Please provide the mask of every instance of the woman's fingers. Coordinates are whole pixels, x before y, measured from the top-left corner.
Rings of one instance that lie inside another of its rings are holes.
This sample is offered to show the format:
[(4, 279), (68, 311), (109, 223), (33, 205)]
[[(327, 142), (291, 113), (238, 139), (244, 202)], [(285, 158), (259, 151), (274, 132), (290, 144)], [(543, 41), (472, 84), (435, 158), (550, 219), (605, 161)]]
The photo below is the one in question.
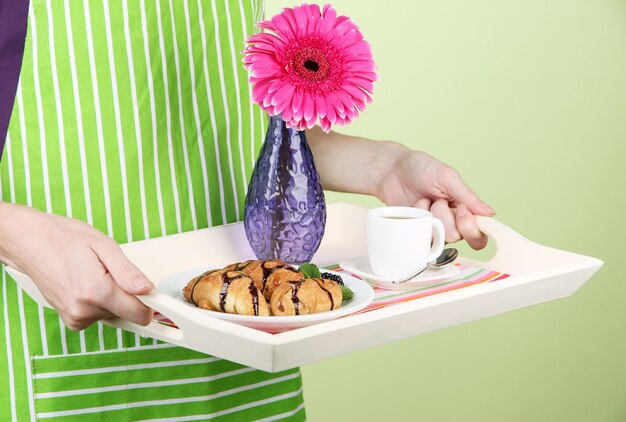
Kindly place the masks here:
[(141, 325), (148, 325), (152, 319), (153, 311), (142, 303), (138, 298), (133, 295), (126, 293), (113, 279), (108, 273), (105, 277), (107, 283), (110, 283), (111, 287), (107, 297), (103, 306), (113, 314)]
[(433, 203), (430, 210), (435, 217), (442, 221), (445, 230), (446, 238), (446, 242), (453, 243), (462, 239), (461, 233), (457, 230), (457, 226), (454, 214), (450, 208), (447, 200), (443, 199), (439, 199)]
[(467, 206), (470, 211), (478, 215), (493, 216), (495, 213), (492, 208), (481, 200), (476, 194), (463, 180), (457, 171), (449, 167), (448, 170), (442, 177), (442, 182), (445, 190), (451, 197), (451, 202), (454, 204), (463, 204)]
[[(91, 306), (84, 321), (91, 319), (93, 323), (98, 320), (115, 316), (143, 325), (149, 324), (152, 319), (153, 312), (140, 301), (135, 295), (150, 293), (155, 287), (140, 270), (126, 257), (117, 243), (113, 239), (99, 234), (91, 246), (95, 256), (91, 272), (99, 275), (95, 278), (74, 283), (74, 288), (80, 302)], [(101, 271), (94, 271), (99, 267)], [(88, 272), (83, 271), (81, 275)]]
[[(82, 257), (79, 264), (73, 267), (73, 275), (71, 285), (71, 297), (66, 314), (63, 319), (67, 326), (72, 329), (83, 329), (100, 320), (116, 316), (126, 319), (141, 325), (146, 325), (152, 320), (152, 311), (133, 295), (149, 293), (154, 287), (147, 279), (125, 256), (115, 241), (101, 234), (95, 241), (90, 242), (91, 249), (87, 255)], [(135, 286), (134, 281), (144, 282), (143, 289)]]
[(58, 308), (57, 311), (61, 317), (65, 325), (72, 330), (76, 331), (83, 330), (99, 320), (113, 316), (110, 311), (85, 303), (81, 298), (74, 298), (68, 302), (64, 308)]
[(126, 319), (141, 325), (146, 325), (152, 320), (152, 311), (134, 296), (125, 292), (113, 279), (111, 275), (107, 273), (99, 277), (78, 280), (73, 283), (72, 296), (65, 309), (59, 311), (65, 324), (70, 328), (74, 330), (84, 329), (93, 323), (99, 320), (116, 316)]
[(96, 264), (104, 268), (97, 283), (85, 283), (83, 301), (89, 303), (98, 308), (105, 309), (113, 315), (126, 319), (141, 325), (147, 325), (152, 319), (153, 312), (134, 296), (138, 294), (148, 294), (154, 289), (153, 285), (137, 267), (128, 260), (117, 243), (108, 237), (103, 239), (94, 250), (101, 263)]
[(429, 210), (432, 204), (432, 200), (429, 198), (425, 197), (420, 199), (414, 204), (414, 207), (419, 208), (426, 210)]
[(85, 329), (101, 320), (109, 318), (113, 316), (110, 312), (103, 311), (98, 317), (94, 317), (82, 319), (78, 319), (68, 318), (61, 315), (64, 325), (68, 328), (73, 331), (80, 331)]
[(103, 237), (103, 239), (97, 241), (93, 247), (96, 254), (106, 269), (111, 275), (114, 281), (126, 292), (136, 295), (150, 293), (154, 288), (153, 284), (125, 255), (117, 243), (113, 240), (107, 237)]
[(465, 205), (461, 204), (456, 209), (455, 220), (456, 218), (456, 226), (458, 231), (471, 247), (476, 250), (484, 249), (488, 242), (488, 237), (480, 231), (475, 217), (469, 209)]
[(474, 214), (464, 204), (460, 204), (455, 210), (451, 209), (447, 200), (439, 199), (432, 204), (430, 210), (436, 218), (442, 221), (446, 234), (446, 242), (453, 243), (463, 239), (475, 250), (483, 249), (488, 244), (488, 237), (480, 231)]
[(154, 312), (135, 297), (125, 292), (111, 280), (109, 282), (113, 285), (112, 294), (108, 297), (89, 297), (89, 303), (99, 304), (99, 306), (88, 304), (82, 299), (76, 303), (72, 304), (65, 310), (58, 310), (65, 325), (69, 328), (76, 331), (85, 329), (94, 323), (101, 320), (117, 316), (144, 326), (150, 323)]

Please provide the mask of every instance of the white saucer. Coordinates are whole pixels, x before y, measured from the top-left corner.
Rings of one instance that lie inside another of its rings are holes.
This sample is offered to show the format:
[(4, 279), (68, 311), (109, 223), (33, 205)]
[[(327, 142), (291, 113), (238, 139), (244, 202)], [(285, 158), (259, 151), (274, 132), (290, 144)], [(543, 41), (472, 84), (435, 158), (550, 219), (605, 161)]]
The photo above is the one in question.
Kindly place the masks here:
[(377, 287), (389, 290), (407, 290), (419, 287), (435, 284), (439, 281), (455, 276), (461, 271), (459, 267), (455, 265), (450, 265), (440, 268), (429, 268), (415, 278), (403, 283), (395, 283), (393, 279), (379, 276), (373, 273), (367, 256), (361, 256), (342, 260), (338, 265), (343, 269), (362, 278)]

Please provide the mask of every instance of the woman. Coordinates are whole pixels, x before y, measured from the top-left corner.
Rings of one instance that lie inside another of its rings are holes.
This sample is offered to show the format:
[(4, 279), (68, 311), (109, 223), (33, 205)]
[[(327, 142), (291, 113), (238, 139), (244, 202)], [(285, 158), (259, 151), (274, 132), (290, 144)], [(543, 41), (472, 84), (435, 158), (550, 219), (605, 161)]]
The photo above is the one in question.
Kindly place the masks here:
[[(264, 115), (251, 105), (249, 88), (238, 53), (262, 12), (261, 2), (187, 2), (179, 4), (141, 0), (139, 6), (122, 1), (65, 2), (33, 2), (28, 13), (28, 29), (21, 71), (0, 168), (0, 261), (29, 274), (57, 312), (39, 307), (3, 272), (1, 337), (7, 344), (0, 348), (0, 413), (1, 419), (89, 418), (118, 420), (163, 419), (305, 420), (299, 370), (270, 374), (107, 327), (96, 321), (116, 315), (146, 325), (153, 315), (134, 295), (149, 293), (154, 285), (124, 256), (117, 244), (233, 222), (241, 219), (247, 183), (264, 130)], [(417, 206), (432, 210), (446, 225), (448, 242), (465, 237), (474, 248), (482, 248), (487, 240), (478, 230), (473, 214), (491, 215), (492, 210), (478, 199), (454, 170), (427, 155), (391, 142), (379, 142), (311, 130), (309, 138), (325, 188), (374, 195), (388, 204)], [(25, 19), (18, 6), (12, 6), (13, 17), (0, 28), (17, 28)], [(16, 78), (4, 78), (0, 93), (15, 90)], [(9, 123), (9, 112), (0, 113), (0, 130)], [(3, 46), (0, 60), (9, 61), (11, 56)], [(337, 157), (352, 157), (347, 163)], [(10, 10), (4, 2), (0, 10)]]

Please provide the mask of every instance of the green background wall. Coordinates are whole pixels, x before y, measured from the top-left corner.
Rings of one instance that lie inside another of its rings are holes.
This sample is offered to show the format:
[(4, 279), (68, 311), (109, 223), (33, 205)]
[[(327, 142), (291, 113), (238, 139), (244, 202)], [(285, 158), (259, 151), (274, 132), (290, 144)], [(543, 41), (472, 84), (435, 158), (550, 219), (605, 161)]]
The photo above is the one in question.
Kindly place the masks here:
[[(380, 75), (372, 107), (344, 132), (379, 139), (393, 139), (432, 154), (459, 170), (469, 184), (496, 210), (498, 219), (538, 243), (597, 257), (606, 261), (599, 273), (571, 297), (303, 367), (309, 418), (313, 421), (626, 421), (626, 137), (626, 2), (606, 0), (490, 0), (394, 1), (334, 0), (338, 12), (352, 17), (372, 44)], [(329, 199), (377, 205), (373, 199), (331, 193)], [(297, 2), (267, 0), (266, 17)]]

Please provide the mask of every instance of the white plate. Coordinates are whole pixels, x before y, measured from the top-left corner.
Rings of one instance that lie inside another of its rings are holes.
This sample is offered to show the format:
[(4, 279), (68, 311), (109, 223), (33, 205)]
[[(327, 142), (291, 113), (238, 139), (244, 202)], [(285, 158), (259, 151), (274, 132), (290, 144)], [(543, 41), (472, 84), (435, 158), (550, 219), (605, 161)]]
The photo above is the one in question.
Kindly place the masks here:
[(454, 276), (460, 272), (460, 268), (455, 265), (450, 265), (440, 268), (429, 268), (421, 274), (406, 282), (402, 283), (395, 283), (393, 279), (379, 276), (373, 273), (367, 256), (361, 256), (342, 260), (339, 264), (340, 267), (349, 272), (363, 278), (371, 284), (382, 289), (393, 290), (409, 290), (418, 287), (434, 284), (440, 281)]
[(169, 277), (158, 284), (157, 291), (172, 297), (201, 312), (207, 313), (214, 317), (256, 329), (272, 333), (278, 333), (336, 319), (362, 310), (372, 302), (374, 295), (372, 287), (365, 282), (349, 275), (326, 270), (321, 271), (337, 274), (341, 276), (346, 287), (350, 288), (354, 294), (353, 298), (336, 310), (306, 315), (294, 316), (255, 316), (232, 314), (206, 310), (195, 306), (184, 299), (182, 290), (192, 278), (212, 268), (208, 267), (195, 270), (186, 271)]

